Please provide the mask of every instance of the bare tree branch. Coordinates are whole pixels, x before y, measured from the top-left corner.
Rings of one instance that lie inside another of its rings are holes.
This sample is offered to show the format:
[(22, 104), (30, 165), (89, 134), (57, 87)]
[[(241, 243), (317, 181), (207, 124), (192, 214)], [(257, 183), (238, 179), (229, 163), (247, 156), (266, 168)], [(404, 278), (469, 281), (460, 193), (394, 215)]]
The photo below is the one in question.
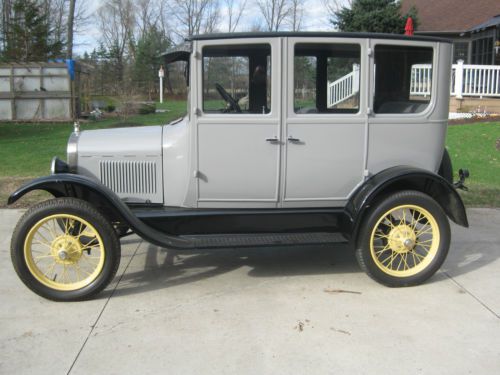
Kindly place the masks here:
[(278, 31), (287, 17), (289, 16), (291, 9), (289, 0), (256, 0), (256, 4), (265, 20), (267, 31)]
[[(228, 20), (228, 26), (227, 31), (230, 33), (235, 32), (236, 28), (237, 28), (240, 21), (242, 15), (246, 7), (248, 0), (243, 0), (239, 1), (235, 0), (224, 0), (227, 12)], [(239, 7), (236, 9), (237, 5)]]

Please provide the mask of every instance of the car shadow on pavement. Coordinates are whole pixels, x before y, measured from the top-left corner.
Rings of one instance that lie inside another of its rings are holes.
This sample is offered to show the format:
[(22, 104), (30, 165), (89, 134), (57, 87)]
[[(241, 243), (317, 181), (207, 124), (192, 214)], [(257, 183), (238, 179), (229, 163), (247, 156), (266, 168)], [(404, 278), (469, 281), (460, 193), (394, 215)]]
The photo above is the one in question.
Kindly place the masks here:
[[(344, 243), (327, 245), (278, 247), (263, 247), (228, 249), (202, 250), (191, 250), (187, 251), (167, 249), (152, 245), (148, 245), (145, 249), (136, 254), (131, 264), (121, 278), (114, 294), (121, 296), (178, 286), (218, 276), (235, 270), (242, 267), (249, 267), (248, 275), (252, 277), (268, 278), (304, 275), (315, 275), (353, 273), (361, 272), (355, 258), (354, 252)], [(108, 290), (100, 295), (105, 299), (112, 291)], [(142, 263), (141, 267), (138, 262)]]

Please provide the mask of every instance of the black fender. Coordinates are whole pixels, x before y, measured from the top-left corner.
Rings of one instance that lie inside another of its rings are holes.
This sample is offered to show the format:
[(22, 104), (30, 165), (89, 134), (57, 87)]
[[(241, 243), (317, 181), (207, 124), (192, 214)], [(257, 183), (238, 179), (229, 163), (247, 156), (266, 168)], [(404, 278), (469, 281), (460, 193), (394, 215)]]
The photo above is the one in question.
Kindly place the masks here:
[(75, 197), (86, 201), (92, 204), (102, 211), (110, 219), (119, 221), (128, 225), (134, 232), (147, 241), (158, 246), (180, 249), (193, 248), (194, 246), (191, 241), (163, 233), (149, 226), (136, 217), (127, 205), (111, 190), (99, 182), (84, 176), (67, 173), (61, 173), (38, 178), (24, 185), (14, 192), (8, 199), (9, 205), (15, 202), (23, 196), (28, 193), (35, 190), (44, 190), (56, 197)]
[(397, 166), (382, 171), (374, 175), (364, 182), (351, 196), (345, 208), (346, 217), (345, 215), (344, 231), (349, 237), (352, 242), (358, 237), (359, 228), (366, 212), (377, 200), (386, 195), (401, 190), (414, 190), (422, 192), (429, 195), (439, 204), (450, 219), (461, 226), (468, 227), (468, 222), (465, 207), (460, 196), (452, 184), (442, 177), (426, 170), (407, 166)]

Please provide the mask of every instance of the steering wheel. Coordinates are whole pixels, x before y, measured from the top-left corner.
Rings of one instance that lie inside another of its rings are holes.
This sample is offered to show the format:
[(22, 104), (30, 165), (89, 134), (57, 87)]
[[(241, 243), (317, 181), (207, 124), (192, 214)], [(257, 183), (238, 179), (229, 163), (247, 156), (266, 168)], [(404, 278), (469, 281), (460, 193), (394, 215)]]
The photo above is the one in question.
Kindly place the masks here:
[(215, 87), (218, 92), (224, 100), (225, 102), (229, 104), (229, 110), (233, 110), (237, 112), (238, 113), (242, 113), (242, 112), (241, 108), (236, 100), (218, 83), (215, 83)]

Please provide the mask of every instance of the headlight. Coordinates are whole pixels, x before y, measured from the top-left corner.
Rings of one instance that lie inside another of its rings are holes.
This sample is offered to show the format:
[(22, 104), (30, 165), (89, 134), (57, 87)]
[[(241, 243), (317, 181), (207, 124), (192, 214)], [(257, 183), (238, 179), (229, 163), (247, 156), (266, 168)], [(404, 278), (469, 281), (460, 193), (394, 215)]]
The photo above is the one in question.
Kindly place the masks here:
[(72, 172), (76, 172), (77, 168), (77, 161), (78, 143), (79, 133), (75, 132), (73, 132), (70, 136), (68, 141), (67, 148), (67, 163), (69, 167), (69, 171)]
[(52, 160), (51, 165), (51, 172), (52, 174), (63, 173), (68, 173), (69, 171), (69, 169), (68, 164), (56, 157), (55, 156)]

